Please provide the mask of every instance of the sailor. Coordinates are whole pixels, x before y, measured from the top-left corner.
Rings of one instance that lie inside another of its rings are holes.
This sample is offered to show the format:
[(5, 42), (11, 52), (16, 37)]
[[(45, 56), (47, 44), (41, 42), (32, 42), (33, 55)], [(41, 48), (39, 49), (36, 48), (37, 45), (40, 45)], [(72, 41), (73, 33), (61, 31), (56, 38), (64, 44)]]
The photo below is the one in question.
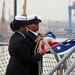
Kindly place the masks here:
[[(30, 42), (33, 43), (32, 47), (31, 47), (30, 54), (33, 55), (37, 53), (37, 50), (38, 50), (38, 46), (36, 47), (37, 44), (38, 42), (40, 40), (40, 38), (43, 38), (43, 34), (39, 33), (38, 30), (39, 30), (39, 25), (42, 22), (41, 19), (38, 18), (36, 15), (31, 15), (27, 17), (27, 19), (29, 23), (28, 29), (29, 28), (28, 31), (26, 35), (27, 38)], [(35, 62), (34, 63), (30, 63), (29, 69), (30, 69), (30, 74), (29, 75), (40, 75), (41, 72), (43, 71), (41, 71), (41, 68), (39, 68), (39, 65), (41, 67), (41, 64), (38, 64), (38, 61), (36, 63)], [(41, 62), (41, 61), (40, 62)], [(41, 71), (41, 72), (40, 72)]]
[(23, 16), (15, 16), (15, 18), (10, 24), (11, 30), (14, 31), (14, 32), (11, 37), (10, 40), (8, 50), (9, 50), (10, 58), (9, 62), (7, 66), (6, 73), (5, 75), (29, 75), (29, 71), (30, 73), (29, 68), (29, 64), (32, 63), (36, 63), (36, 62), (41, 60), (43, 55), (45, 51), (40, 50), (36, 55), (31, 55), (30, 52), (30, 44), (27, 40), (25, 35), (24, 35), (28, 30), (28, 24), (27, 17)]

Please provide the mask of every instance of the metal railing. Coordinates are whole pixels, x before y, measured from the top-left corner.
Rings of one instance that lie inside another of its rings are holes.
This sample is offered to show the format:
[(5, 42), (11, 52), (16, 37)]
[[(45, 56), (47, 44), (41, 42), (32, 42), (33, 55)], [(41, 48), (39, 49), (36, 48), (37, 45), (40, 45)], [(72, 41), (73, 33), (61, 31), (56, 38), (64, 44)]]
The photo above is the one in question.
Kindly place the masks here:
[[(74, 75), (74, 74), (70, 74), (73, 70), (75, 68), (75, 61), (74, 61), (75, 59), (72, 58), (75, 58), (74, 54), (73, 57), (70, 57), (70, 56), (72, 56), (73, 53), (75, 54), (74, 52), (75, 52), (75, 47), (74, 47), (70, 50), (70, 52), (67, 53), (67, 54), (65, 54), (65, 56), (64, 55), (59, 55), (59, 56), (57, 54), (54, 55), (54, 54), (49, 54), (42, 59), (46, 59), (45, 61), (42, 62), (45, 64), (45, 66), (43, 66), (43, 69), (45, 67), (45, 70), (50, 70), (48, 71), (49, 73), (45, 73), (45, 71), (44, 72), (42, 75), (69, 75), (69, 74), (71, 75)], [(7, 66), (10, 57), (8, 52), (8, 46), (9, 44), (8, 43), (4, 43), (2, 42), (2, 43), (0, 43), (0, 72), (2, 75), (5, 75), (6, 67)], [(69, 64), (65, 61), (68, 60), (68, 62), (70, 62), (71, 65), (69, 65), (69, 68), (67, 64)], [(71, 62), (69, 60), (71, 60), (72, 61), (71, 59), (73, 59), (73, 62)], [(70, 57), (70, 59), (67, 58)], [(49, 58), (47, 59), (47, 57)], [(49, 68), (51, 66), (51, 68)], [(61, 72), (59, 73), (59, 71)], [(60, 56), (60, 59), (59, 59)], [(49, 62), (46, 62), (49, 61)], [(60, 69), (63, 69), (63, 70)], [(51, 58), (51, 57), (53, 57)], [(57, 60), (55, 61), (55, 60)], [(54, 64), (52, 65), (52, 64)], [(47, 66), (47, 65), (49, 65)], [(54, 65), (56, 65), (54, 66)], [(63, 66), (65, 66), (63, 67)], [(64, 72), (63, 71), (64, 70)], [(46, 58), (45, 57), (46, 57)], [(54, 61), (54, 62), (53, 62)], [(52, 63), (51, 62), (52, 62)], [(63, 68), (64, 68), (64, 69)], [(47, 72), (47, 71), (46, 71)], [(74, 72), (75, 72), (75, 71)], [(55, 73), (54, 73), (55, 72)], [(58, 74), (57, 74), (58, 73)]]
[[(75, 47), (73, 47), (70, 52), (67, 53), (61, 60), (62, 61), (59, 61), (55, 67), (50, 71), (48, 75), (53, 75), (54, 72), (61, 66), (64, 61), (66, 61), (67, 58), (74, 52), (75, 52)], [(72, 65), (73, 66), (68, 67), (70, 68), (66, 70), (64, 74), (65, 75), (69, 75), (70, 72), (74, 69), (75, 65), (75, 60)]]

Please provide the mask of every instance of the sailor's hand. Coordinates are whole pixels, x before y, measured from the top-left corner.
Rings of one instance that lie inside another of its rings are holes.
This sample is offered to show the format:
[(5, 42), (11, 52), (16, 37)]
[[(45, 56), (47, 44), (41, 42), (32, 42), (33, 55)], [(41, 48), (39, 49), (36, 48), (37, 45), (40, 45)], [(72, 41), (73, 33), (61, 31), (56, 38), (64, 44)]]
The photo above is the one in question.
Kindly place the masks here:
[(46, 51), (44, 50), (39, 50), (38, 54), (39, 53), (42, 55), (44, 55)]

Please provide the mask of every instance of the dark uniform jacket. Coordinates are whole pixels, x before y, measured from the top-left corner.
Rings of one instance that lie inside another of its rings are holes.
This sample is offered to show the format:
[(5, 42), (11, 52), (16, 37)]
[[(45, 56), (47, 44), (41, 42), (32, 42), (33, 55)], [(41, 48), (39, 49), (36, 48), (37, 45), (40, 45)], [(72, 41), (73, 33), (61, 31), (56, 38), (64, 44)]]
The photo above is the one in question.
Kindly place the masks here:
[(12, 36), (9, 43), (9, 53), (11, 57), (10, 58), (9, 63), (6, 70), (6, 75), (29, 75), (29, 64), (32, 63), (36, 62), (42, 59), (42, 56), (38, 53), (35, 55), (30, 55), (30, 51), (29, 50), (30, 46), (26, 39), (27, 38), (22, 37), (24, 36), (20, 34), (21, 33), (15, 32)]
[[(26, 35), (26, 38), (30, 41), (32, 45), (31, 44), (30, 54), (33, 55), (34, 55), (34, 51), (36, 46), (36, 43), (33, 41), (38, 37), (30, 31), (28, 31)], [(31, 63), (30, 63), (29, 67), (30, 73), (29, 71), (29, 75), (38, 75), (38, 60), (37, 62)], [(40, 34), (41, 33), (37, 34), (40, 35)]]

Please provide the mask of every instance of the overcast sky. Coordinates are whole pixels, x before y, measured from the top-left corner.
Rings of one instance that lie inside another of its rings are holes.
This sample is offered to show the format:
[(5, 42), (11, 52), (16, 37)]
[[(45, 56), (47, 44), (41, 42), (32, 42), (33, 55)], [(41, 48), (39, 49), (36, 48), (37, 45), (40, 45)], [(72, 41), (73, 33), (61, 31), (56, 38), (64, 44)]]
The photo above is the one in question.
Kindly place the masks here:
[[(36, 15), (43, 20), (53, 20), (51, 21), (56, 20), (61, 20), (59, 21), (64, 20), (64, 21), (68, 20), (68, 12), (69, 0), (27, 0), (27, 15)], [(7, 20), (8, 18), (8, 11), (10, 8), (10, 14), (14, 15), (13, 14), (14, 10), (13, 11), (14, 4), (14, 0), (4, 0), (6, 1), (5, 16)], [(17, 0), (17, 5), (18, 3), (17, 7), (18, 11), (17, 9), (17, 15), (21, 15), (23, 11), (22, 7), (23, 5), (24, 0)], [(2, 6), (3, 0), (0, 0), (0, 19), (1, 17), (2, 11), (1, 13), (2, 9)], [(71, 5), (73, 1), (75, 1), (75, 0), (72, 0), (71, 1)]]

